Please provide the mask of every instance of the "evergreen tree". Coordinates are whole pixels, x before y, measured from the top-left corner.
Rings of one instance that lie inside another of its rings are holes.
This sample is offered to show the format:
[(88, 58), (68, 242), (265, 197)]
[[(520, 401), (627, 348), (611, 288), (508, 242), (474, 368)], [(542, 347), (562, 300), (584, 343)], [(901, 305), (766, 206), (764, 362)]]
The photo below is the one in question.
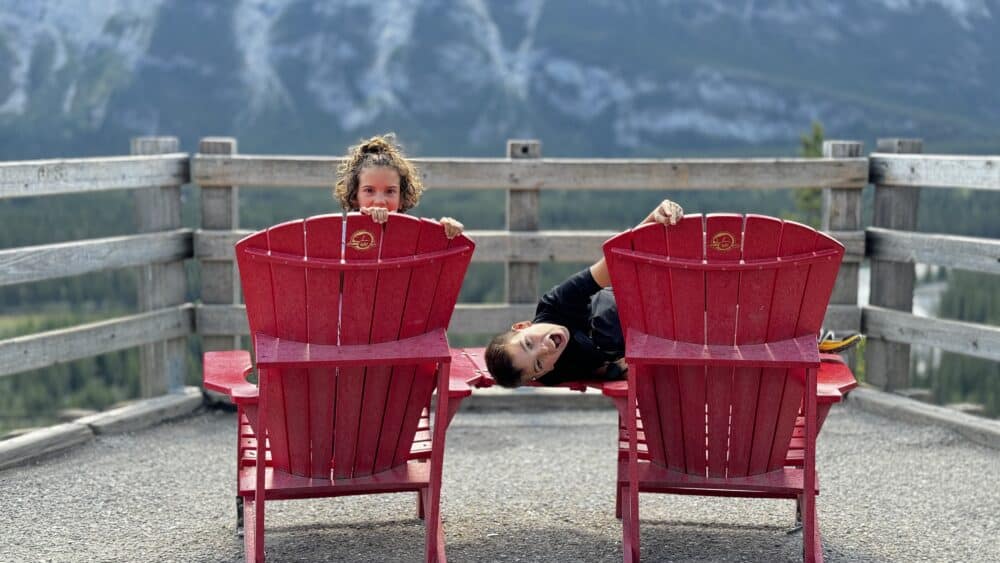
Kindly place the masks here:
[[(818, 229), (821, 223), (822, 191), (818, 188), (805, 188), (794, 190), (794, 201), (797, 214), (795, 219)], [(808, 158), (822, 158), (822, 149), (824, 138), (824, 130), (821, 123), (813, 121), (810, 132), (800, 136), (800, 156)]]

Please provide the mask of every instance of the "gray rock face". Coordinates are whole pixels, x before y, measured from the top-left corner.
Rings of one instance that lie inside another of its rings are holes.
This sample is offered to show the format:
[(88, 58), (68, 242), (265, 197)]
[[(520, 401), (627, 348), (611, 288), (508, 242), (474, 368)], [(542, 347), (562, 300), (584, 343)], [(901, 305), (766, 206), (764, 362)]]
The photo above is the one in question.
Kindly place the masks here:
[(3, 0), (0, 12), (0, 122), (22, 136), (15, 152), (73, 137), (100, 153), (100, 143), (135, 135), (165, 132), (182, 135), (183, 146), (193, 146), (198, 136), (222, 132), (256, 139), (261, 149), (278, 150), (348, 140), (387, 128), (397, 129), (426, 154), (440, 147), (492, 154), (507, 137), (531, 136), (558, 140), (548, 154), (663, 154), (663, 150), (789, 146), (812, 120), (820, 120), (833, 136), (865, 139), (885, 134), (919, 136), (985, 147), (1000, 118), (994, 95), (1000, 79), (994, 0), (859, 1), (799, 4), (775, 0), (743, 3), (664, 0), (653, 3), (464, 0), (460, 2), (243, 0), (225, 4), (126, 0), (83, 2)]

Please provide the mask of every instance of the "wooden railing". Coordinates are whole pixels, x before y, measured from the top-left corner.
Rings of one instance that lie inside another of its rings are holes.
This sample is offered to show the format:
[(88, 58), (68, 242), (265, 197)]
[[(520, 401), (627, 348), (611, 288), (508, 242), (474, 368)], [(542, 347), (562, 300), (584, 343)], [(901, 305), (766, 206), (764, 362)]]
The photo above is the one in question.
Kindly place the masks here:
[(870, 177), (875, 186), (875, 203), (873, 226), (867, 230), (867, 254), (871, 259), (871, 281), (870, 306), (864, 308), (862, 325), (869, 338), (866, 354), (866, 371), (870, 383), (889, 390), (910, 387), (910, 344), (921, 344), (971, 356), (1000, 361), (1000, 327), (916, 316), (912, 314), (915, 262), (1000, 275), (1000, 240), (915, 232), (920, 187), (1000, 190), (1000, 157), (978, 157), (923, 155), (920, 140), (888, 139), (879, 141), (876, 153), (871, 154)]
[[(824, 325), (838, 331), (867, 330), (877, 349), (908, 341), (927, 341), (949, 350), (1000, 360), (1000, 329), (951, 321), (914, 320), (905, 306), (873, 299), (884, 279), (880, 271), (872, 276), (873, 307), (858, 308), (858, 268), (867, 251), (877, 263), (901, 264), (900, 272), (930, 258), (944, 266), (1000, 273), (997, 258), (1000, 241), (908, 233), (899, 224), (879, 220), (880, 195), (876, 203), (876, 228), (861, 231), (861, 191), (873, 177), (882, 195), (933, 181), (933, 185), (997, 189), (998, 158), (914, 157), (880, 153), (863, 158), (861, 142), (827, 141), (822, 159), (542, 159), (539, 141), (509, 141), (505, 158), (416, 158), (428, 187), (470, 190), (495, 189), (507, 191), (507, 230), (469, 231), (478, 244), (473, 260), (507, 264), (505, 304), (460, 304), (450, 326), (463, 333), (492, 333), (532, 315), (538, 292), (538, 267), (543, 262), (591, 262), (612, 231), (546, 230), (539, 224), (538, 201), (542, 190), (660, 190), (824, 188), (823, 228), (847, 245), (847, 253)], [(133, 140), (133, 153), (143, 156), (0, 163), (0, 199), (122, 189), (136, 190), (137, 235), (0, 250), (0, 285), (39, 281), (116, 268), (140, 267), (140, 314), (0, 341), (0, 376), (141, 345), (142, 393), (147, 396), (178, 388), (184, 383), (184, 339), (197, 331), (206, 350), (237, 347), (247, 327), (232, 255), (233, 243), (250, 231), (239, 230), (238, 186), (331, 188), (340, 158), (238, 154), (235, 138), (205, 138), (194, 156), (178, 153), (175, 138), (145, 138)], [(201, 225), (195, 232), (180, 228), (180, 185), (190, 181), (201, 186)], [(201, 266), (201, 304), (184, 303), (183, 259), (196, 258)], [(906, 379), (907, 362), (881, 362), (878, 374), (869, 366), (869, 379), (893, 389)], [(892, 140), (885, 145), (907, 147), (905, 142)], [(955, 176), (942, 175), (942, 170), (955, 170)]]
[(0, 199), (45, 196), (109, 190), (134, 190), (136, 194), (136, 223), (141, 234), (0, 250), (0, 286), (62, 278), (98, 271), (139, 266), (139, 313), (107, 320), (0, 341), (0, 377), (114, 351), (140, 346), (140, 391), (144, 397), (178, 390), (183, 387), (186, 363), (186, 338), (194, 332), (194, 306), (186, 301), (183, 261), (193, 256), (192, 231), (180, 228), (180, 186), (189, 180), (189, 155), (177, 152), (177, 139), (158, 137), (132, 140), (132, 153), (137, 156), (0, 163)]
[[(829, 143), (830, 148), (850, 144), (855, 153), (845, 157), (821, 159), (542, 159), (537, 141), (509, 141), (507, 158), (461, 159), (415, 158), (426, 186), (433, 189), (447, 188), (469, 190), (500, 189), (508, 191), (507, 231), (469, 231), (477, 246), (474, 262), (504, 262), (507, 266), (507, 298), (503, 304), (459, 304), (451, 324), (453, 330), (468, 333), (498, 332), (518, 320), (532, 317), (538, 293), (538, 265), (543, 262), (591, 262), (599, 255), (601, 245), (614, 231), (539, 231), (538, 195), (541, 190), (562, 189), (589, 190), (624, 190), (769, 189), (807, 186), (833, 188), (842, 194), (828, 203), (826, 215), (848, 215), (841, 206), (860, 211), (860, 191), (867, 183), (869, 159), (860, 157), (860, 143)], [(235, 154), (235, 140), (229, 139), (230, 152), (198, 153), (192, 157), (192, 181), (206, 190), (233, 190), (231, 198), (202, 199), (202, 214), (209, 218), (233, 213), (236, 186), (297, 187), (331, 188), (340, 158)], [(863, 234), (859, 214), (852, 222), (842, 221), (847, 228), (833, 233), (849, 245), (849, 259), (856, 273), (842, 280), (849, 286), (838, 292), (848, 297), (836, 303), (828, 312), (828, 324), (840, 330), (859, 330), (860, 312), (856, 305), (857, 285), (856, 267), (863, 255)], [(200, 334), (228, 337), (248, 332), (244, 308), (234, 299), (205, 301), (198, 309), (197, 324)], [(232, 275), (232, 246), (249, 232), (214, 228), (205, 225), (195, 233), (195, 257), (214, 268), (225, 262), (225, 271)]]

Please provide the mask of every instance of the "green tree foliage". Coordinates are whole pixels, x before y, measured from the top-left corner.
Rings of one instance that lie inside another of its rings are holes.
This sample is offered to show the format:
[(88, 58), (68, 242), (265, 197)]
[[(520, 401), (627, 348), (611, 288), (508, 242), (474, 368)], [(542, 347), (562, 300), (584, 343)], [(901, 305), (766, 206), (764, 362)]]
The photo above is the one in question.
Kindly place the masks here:
[[(100, 410), (138, 396), (138, 355), (135, 349), (110, 353), (0, 378), (0, 433), (12, 429), (53, 423), (59, 410), (72, 407)], [(60, 313), (29, 317), (7, 324), (0, 332), (0, 339), (23, 334), (31, 334), (78, 324), (94, 320), (93, 315), (78, 313)]]
[[(817, 228), (821, 225), (822, 197), (822, 191), (818, 188), (806, 188), (794, 190), (795, 216), (796, 220)], [(824, 139), (824, 130), (821, 123), (813, 121), (810, 132), (800, 136), (800, 156), (807, 158), (822, 158), (822, 147)]]
[[(984, 405), (987, 416), (1000, 417), (1000, 363), (958, 354), (944, 352), (939, 366), (931, 369), (930, 382), (936, 401), (941, 404), (960, 402), (972, 402)], [(957, 271), (950, 272), (948, 286), (942, 296), (939, 308), (940, 317), (996, 326), (1000, 326), (1000, 286), (995, 275)]]

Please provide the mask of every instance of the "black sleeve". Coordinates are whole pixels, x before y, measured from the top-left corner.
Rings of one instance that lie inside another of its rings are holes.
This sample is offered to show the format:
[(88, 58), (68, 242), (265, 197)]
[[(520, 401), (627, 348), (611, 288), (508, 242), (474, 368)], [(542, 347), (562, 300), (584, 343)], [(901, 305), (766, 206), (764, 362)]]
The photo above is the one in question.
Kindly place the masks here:
[(593, 278), (588, 267), (574, 275), (552, 289), (541, 297), (536, 308), (534, 322), (547, 322), (572, 327), (588, 326), (590, 317), (590, 297), (602, 289)]

